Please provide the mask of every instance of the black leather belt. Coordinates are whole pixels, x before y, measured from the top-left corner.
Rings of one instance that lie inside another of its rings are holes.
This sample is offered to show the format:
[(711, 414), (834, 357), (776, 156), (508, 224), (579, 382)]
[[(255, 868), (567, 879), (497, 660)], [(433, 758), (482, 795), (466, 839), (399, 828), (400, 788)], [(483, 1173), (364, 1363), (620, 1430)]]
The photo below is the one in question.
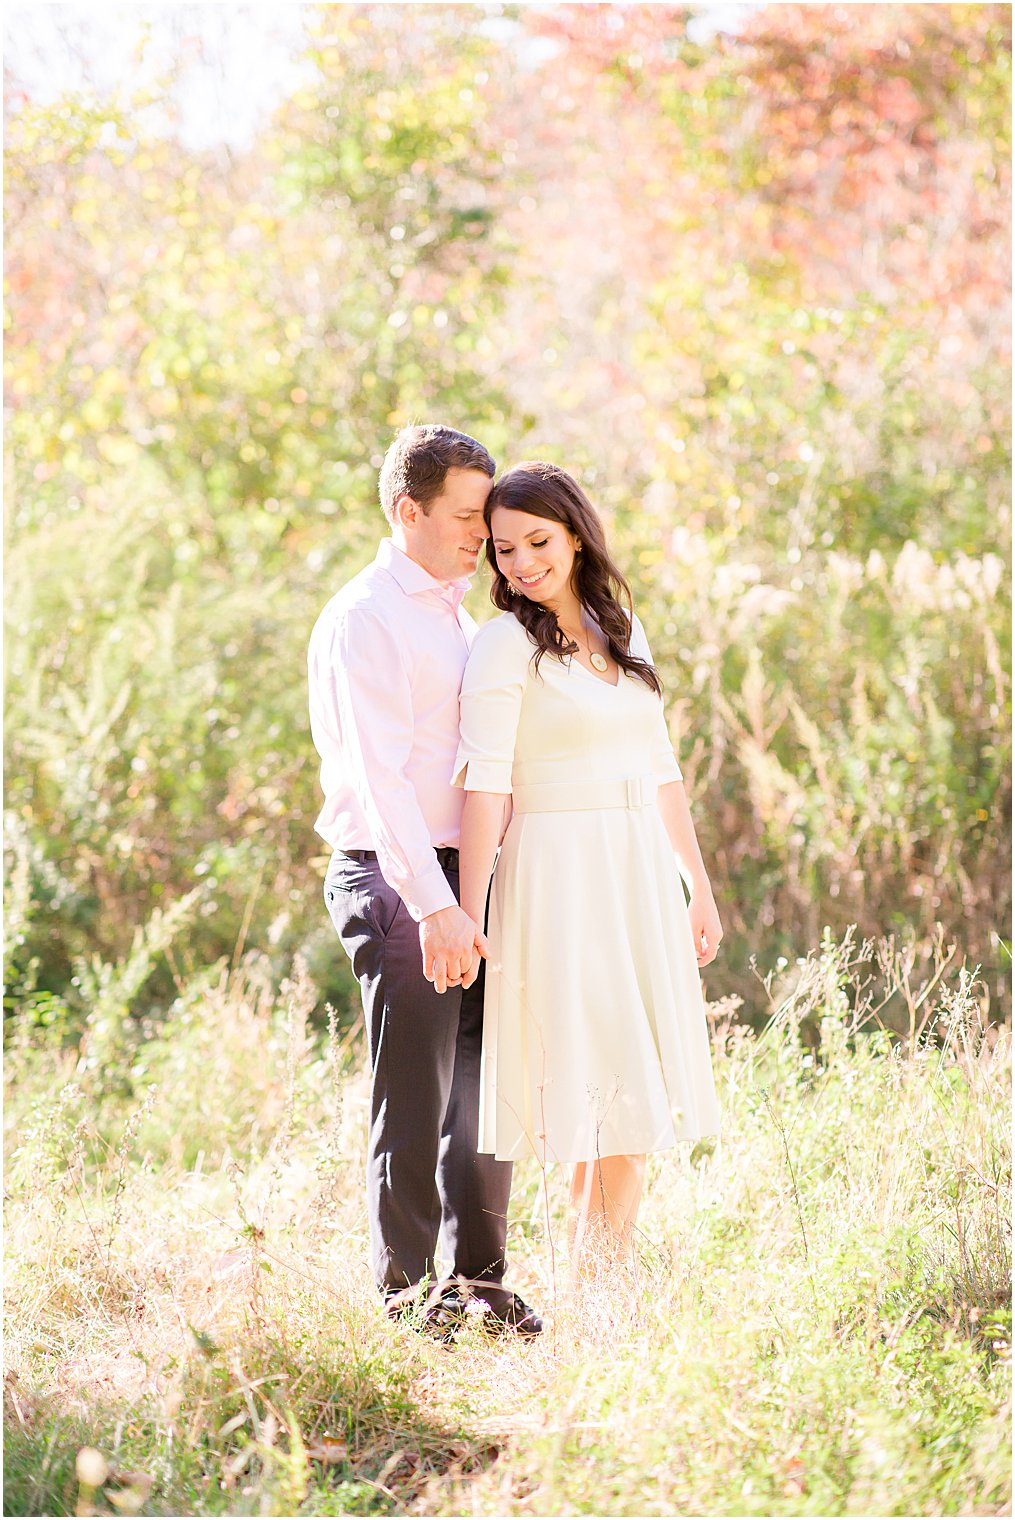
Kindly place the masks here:
[[(437, 847), (435, 851), (438, 861), (443, 868), (450, 868), (457, 869), (459, 864), (459, 849), (452, 847)], [(341, 849), (337, 852), (345, 857), (360, 863), (377, 862), (377, 853), (370, 850)]]

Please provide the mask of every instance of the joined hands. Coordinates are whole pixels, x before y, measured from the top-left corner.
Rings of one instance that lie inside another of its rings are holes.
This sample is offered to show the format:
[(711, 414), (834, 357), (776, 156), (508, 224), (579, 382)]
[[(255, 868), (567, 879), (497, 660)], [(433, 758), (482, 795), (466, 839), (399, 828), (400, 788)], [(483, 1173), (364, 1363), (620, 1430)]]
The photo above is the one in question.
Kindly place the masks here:
[(470, 987), (478, 977), (481, 959), (489, 955), (489, 946), (486, 936), (471, 917), (459, 907), (452, 906), (430, 915), (420, 922), (419, 931), (424, 973), (427, 980), (432, 982), (437, 992), (443, 994), (449, 986)]

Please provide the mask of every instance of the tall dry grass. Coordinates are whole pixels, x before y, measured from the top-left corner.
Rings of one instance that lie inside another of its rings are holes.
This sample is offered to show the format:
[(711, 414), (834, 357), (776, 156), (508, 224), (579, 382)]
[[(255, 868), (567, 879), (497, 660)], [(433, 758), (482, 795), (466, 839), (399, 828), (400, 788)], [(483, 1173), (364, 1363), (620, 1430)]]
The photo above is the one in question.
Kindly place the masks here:
[(565, 1176), (517, 1168), (510, 1237), (512, 1283), (547, 1313), (539, 1343), (491, 1342), (471, 1326), (451, 1351), (384, 1321), (368, 1274), (362, 1187), (367, 1091), (357, 1043), (307, 1027), (315, 991), (301, 972), (276, 991), (257, 959), (194, 979), (149, 1041), (105, 1050), (106, 1066), (15, 1036), (8, 1059), (6, 1513), (295, 1514), (1002, 1514), (1010, 1507), (1010, 1037), (982, 1023), (975, 977), (946, 968), (916, 1010), (910, 1039), (881, 1032), (869, 1001), (872, 970), (901, 972), (898, 947), (858, 944), (847, 934), (768, 983), (771, 1019), (760, 1037), (739, 1024), (735, 1001), (710, 1010), (725, 1126), (721, 1140), (652, 1159), (634, 1270), (566, 1292)]

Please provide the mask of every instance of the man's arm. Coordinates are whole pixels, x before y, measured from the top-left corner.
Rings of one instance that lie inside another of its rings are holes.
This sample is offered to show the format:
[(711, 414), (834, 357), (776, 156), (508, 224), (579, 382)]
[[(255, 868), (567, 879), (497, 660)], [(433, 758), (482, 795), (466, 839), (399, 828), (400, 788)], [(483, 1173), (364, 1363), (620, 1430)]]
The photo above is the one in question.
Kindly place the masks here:
[(319, 690), (349, 759), (352, 785), (374, 841), (382, 874), (404, 900), (410, 914), (419, 924), (425, 974), (441, 989), (468, 972), (474, 948), (486, 954), (486, 944), (475, 924), (459, 909), (452, 889), (438, 862), (415, 791), (405, 772), (414, 741), (414, 719), (410, 683), (393, 630), (367, 608), (353, 608), (341, 615), (319, 653)]

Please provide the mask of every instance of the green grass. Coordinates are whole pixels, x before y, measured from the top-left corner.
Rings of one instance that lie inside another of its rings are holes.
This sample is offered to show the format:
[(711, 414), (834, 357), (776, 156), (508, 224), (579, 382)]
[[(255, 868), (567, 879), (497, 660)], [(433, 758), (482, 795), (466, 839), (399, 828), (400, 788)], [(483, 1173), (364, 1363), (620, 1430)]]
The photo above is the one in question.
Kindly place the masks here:
[[(552, 1515), (930, 1515), (1010, 1513), (1009, 1032), (982, 1027), (975, 980), (941, 981), (919, 1011), (914, 1040), (899, 1041), (866, 1019), (865, 966), (874, 950), (845, 940), (788, 969), (770, 991), (772, 1017), (763, 1036), (751, 1035), (728, 1005), (711, 1010), (725, 1127), (721, 1142), (652, 1158), (636, 1268), (568, 1295), (563, 1174), (517, 1168), (510, 1241), (513, 1284), (547, 1312), (548, 1330), (537, 1344), (491, 1343), (470, 1329), (452, 1351), (386, 1324), (369, 1278), (361, 1186), (367, 1090), (357, 1048), (307, 1032), (313, 992), (301, 977), (277, 995), (253, 962), (185, 989), (170, 1021), (140, 1045), (126, 1035), (103, 1071), (15, 1031), (8, 1059), (7, 1343), (5, 1513)], [(85, 1447), (100, 1451), (110, 1475), (95, 1488), (83, 1487), (75, 1464)]]

